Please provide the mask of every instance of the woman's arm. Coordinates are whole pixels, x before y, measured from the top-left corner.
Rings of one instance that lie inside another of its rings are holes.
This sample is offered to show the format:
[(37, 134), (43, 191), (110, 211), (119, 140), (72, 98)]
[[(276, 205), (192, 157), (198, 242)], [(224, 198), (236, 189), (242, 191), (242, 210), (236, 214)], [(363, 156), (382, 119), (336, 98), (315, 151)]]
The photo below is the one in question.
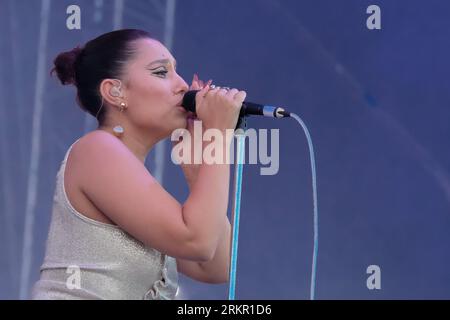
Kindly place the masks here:
[[(230, 252), (231, 240), (231, 225), (226, 215), (224, 215), (222, 226), (220, 227), (221, 233), (213, 257), (210, 261), (199, 262), (185, 259), (177, 259), (177, 265), (178, 271), (195, 280), (208, 283), (223, 283), (228, 281), (229, 275)], [(191, 164), (192, 165), (181, 165), (190, 191), (193, 189), (194, 185), (197, 181), (200, 166)], [(226, 183), (224, 187), (229, 188), (229, 183)]]
[[(225, 226), (223, 221), (227, 218), (227, 213), (229, 189), (229, 179), (230, 171), (229, 164), (209, 164), (203, 163), (200, 166), (197, 178), (187, 199), (183, 206), (183, 219), (185, 223), (200, 242), (206, 246), (203, 251), (211, 255), (202, 260), (202, 262), (211, 260), (217, 248)], [(203, 214), (196, 214), (200, 212)]]
[(224, 220), (223, 230), (216, 250), (212, 260), (205, 262), (199, 262), (182, 259), (177, 259), (177, 265), (178, 271), (189, 277), (198, 281), (210, 283), (223, 283), (228, 282), (229, 276), (230, 251), (231, 237), (231, 224), (226, 216)]

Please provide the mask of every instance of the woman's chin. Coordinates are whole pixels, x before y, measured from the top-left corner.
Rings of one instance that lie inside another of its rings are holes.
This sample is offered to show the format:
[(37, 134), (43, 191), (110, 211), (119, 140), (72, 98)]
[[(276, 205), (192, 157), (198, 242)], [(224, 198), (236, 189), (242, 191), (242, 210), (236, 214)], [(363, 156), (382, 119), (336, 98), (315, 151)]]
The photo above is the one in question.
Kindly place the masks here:
[(173, 126), (171, 126), (171, 130), (170, 135), (174, 130), (181, 129), (185, 129), (187, 126), (187, 118), (185, 115), (181, 115), (176, 118), (175, 118), (173, 122)]

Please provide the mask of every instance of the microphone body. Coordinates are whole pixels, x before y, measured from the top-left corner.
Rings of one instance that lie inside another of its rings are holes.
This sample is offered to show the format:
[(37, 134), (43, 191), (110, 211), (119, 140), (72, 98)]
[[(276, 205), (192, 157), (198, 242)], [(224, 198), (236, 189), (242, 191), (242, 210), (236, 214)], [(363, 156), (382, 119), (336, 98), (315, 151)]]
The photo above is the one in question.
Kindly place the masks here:
[[(241, 107), (240, 112), (240, 116), (243, 117), (251, 115), (256, 115), (261, 116), (272, 117), (276, 118), (289, 117), (290, 113), (286, 111), (281, 107), (276, 107), (268, 105), (263, 105), (252, 102), (244, 101)], [(199, 90), (193, 90), (186, 92), (183, 98), (182, 105), (186, 110), (196, 113), (196, 103), (195, 99), (196, 95)]]

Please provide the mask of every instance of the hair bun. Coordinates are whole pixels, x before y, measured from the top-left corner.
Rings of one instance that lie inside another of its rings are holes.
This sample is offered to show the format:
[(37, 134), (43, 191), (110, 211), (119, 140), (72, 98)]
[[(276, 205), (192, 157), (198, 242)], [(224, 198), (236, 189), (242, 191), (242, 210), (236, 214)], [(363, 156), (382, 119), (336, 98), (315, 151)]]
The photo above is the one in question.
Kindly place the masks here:
[(70, 84), (76, 84), (75, 73), (75, 64), (78, 58), (82, 51), (81, 47), (76, 47), (70, 51), (65, 52), (61, 53), (55, 58), (54, 63), (54, 67), (50, 73), (56, 72), (59, 79), (63, 85)]

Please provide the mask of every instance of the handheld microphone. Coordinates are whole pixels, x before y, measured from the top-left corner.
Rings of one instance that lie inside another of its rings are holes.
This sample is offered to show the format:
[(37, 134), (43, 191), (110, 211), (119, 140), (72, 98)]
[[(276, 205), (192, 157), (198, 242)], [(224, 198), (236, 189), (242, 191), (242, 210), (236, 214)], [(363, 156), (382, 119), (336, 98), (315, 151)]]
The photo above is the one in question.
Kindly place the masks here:
[[(244, 101), (241, 107), (240, 116), (244, 116), (255, 115), (278, 118), (290, 117), (290, 113), (284, 110), (284, 108), (258, 104), (252, 102)], [(199, 90), (193, 90), (186, 92), (183, 98), (182, 105), (186, 110), (196, 113), (196, 103), (195, 99), (196, 95)]]

